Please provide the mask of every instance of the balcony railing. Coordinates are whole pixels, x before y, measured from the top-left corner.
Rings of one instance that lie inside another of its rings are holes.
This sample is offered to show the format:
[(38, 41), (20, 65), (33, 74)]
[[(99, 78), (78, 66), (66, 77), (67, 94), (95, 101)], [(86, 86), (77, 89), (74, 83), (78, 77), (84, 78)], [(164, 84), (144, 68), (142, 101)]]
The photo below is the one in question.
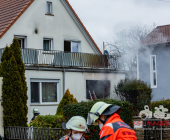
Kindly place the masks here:
[[(119, 57), (118, 57), (111, 55), (110, 56), (104, 55), (92, 54), (86, 53), (82, 53), (66, 52), (51, 50), (53, 51), (46, 51), (38, 49), (21, 49), (22, 57), (22, 59), (25, 65), (28, 66), (37, 66), (56, 67), (65, 67), (84, 68), (108, 68), (116, 70), (122, 70), (122, 69)], [(2, 49), (0, 49), (0, 58), (1, 58), (4, 48)]]

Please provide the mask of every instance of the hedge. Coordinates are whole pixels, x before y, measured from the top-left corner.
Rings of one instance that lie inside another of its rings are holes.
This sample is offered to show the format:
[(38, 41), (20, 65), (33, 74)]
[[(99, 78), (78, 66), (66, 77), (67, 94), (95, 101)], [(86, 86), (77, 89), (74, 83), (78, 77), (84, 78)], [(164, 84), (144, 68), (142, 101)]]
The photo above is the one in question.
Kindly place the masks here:
[(168, 100), (155, 101), (153, 102), (149, 105), (149, 109), (153, 112), (156, 110), (153, 108), (158, 107), (160, 106), (158, 105), (163, 105), (164, 108), (167, 108), (169, 113), (170, 113), (170, 99), (166, 99)]
[(133, 108), (135, 112), (135, 115), (138, 115), (141, 110), (142, 110), (144, 105), (148, 104), (148, 106), (151, 102), (152, 96), (152, 91), (151, 87), (144, 82), (144, 81), (133, 79), (123, 79), (125, 80), (120, 80), (120, 82), (113, 88), (115, 88), (115, 92), (122, 101), (128, 101), (134, 105)]
[[(87, 119), (87, 115), (91, 108), (96, 102), (101, 101), (105, 102), (106, 103), (113, 104), (121, 106), (121, 111), (120, 116), (123, 121), (132, 127), (133, 126), (132, 121), (133, 112), (133, 108), (131, 103), (124, 101), (120, 101), (111, 99), (107, 99), (101, 100), (97, 99), (92, 101), (87, 102), (83, 102), (77, 103), (69, 104), (65, 106), (64, 105), (63, 111), (64, 109), (63, 115), (67, 120), (67, 121), (73, 116), (81, 116)], [(89, 126), (89, 133), (88, 133), (83, 136), (87, 139), (85, 140), (94, 140), (99, 139), (99, 133), (100, 131), (98, 126)]]
[(67, 121), (66, 120), (62, 115), (46, 115), (44, 116), (38, 115), (35, 119), (30, 125), (32, 125), (34, 127), (40, 127), (55, 128), (62, 128), (62, 123)]

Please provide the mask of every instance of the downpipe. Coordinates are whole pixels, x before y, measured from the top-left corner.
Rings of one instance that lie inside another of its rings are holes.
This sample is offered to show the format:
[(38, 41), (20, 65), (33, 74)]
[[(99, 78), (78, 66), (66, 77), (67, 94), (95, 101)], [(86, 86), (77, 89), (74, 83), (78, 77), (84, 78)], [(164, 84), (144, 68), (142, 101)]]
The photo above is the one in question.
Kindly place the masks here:
[(65, 68), (63, 71), (63, 95), (64, 97), (65, 89)]

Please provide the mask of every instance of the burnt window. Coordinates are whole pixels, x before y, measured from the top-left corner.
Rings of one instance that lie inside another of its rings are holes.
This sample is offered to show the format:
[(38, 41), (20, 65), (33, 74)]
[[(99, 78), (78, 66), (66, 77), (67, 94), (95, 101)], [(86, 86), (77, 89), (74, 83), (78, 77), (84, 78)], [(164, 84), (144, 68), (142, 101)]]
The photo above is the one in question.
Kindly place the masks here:
[(86, 80), (86, 98), (91, 100), (91, 98), (95, 99), (93, 98), (97, 97), (97, 99), (103, 99), (110, 98), (110, 81), (106, 80)]

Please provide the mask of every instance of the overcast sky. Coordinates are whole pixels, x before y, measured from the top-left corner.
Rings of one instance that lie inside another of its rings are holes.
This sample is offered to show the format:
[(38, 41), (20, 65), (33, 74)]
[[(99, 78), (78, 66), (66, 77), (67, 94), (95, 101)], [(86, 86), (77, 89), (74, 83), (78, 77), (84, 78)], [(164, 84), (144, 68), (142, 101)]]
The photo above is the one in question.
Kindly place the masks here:
[(170, 0), (69, 0), (70, 3), (87, 29), (97, 44), (102, 51), (102, 47), (103, 41), (111, 42), (114, 38), (116, 33), (129, 27), (135, 25), (151, 25), (155, 22), (157, 26), (162, 25), (170, 24)]

